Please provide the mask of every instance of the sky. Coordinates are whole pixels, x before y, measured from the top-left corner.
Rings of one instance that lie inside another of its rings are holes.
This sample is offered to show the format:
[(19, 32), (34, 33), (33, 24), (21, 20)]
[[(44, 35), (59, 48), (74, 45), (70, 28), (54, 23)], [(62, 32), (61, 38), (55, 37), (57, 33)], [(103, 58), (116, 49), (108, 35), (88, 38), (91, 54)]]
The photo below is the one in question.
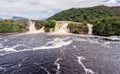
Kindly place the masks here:
[(0, 17), (6, 19), (10, 18), (14, 16), (22, 17), (26, 17), (26, 18), (38, 20), (47, 18), (63, 10), (75, 7), (77, 8), (88, 7), (96, 6), (100, 5), (115, 6), (120, 6), (120, 0), (0, 0), (0, 9), (1, 7), (0, 13)]

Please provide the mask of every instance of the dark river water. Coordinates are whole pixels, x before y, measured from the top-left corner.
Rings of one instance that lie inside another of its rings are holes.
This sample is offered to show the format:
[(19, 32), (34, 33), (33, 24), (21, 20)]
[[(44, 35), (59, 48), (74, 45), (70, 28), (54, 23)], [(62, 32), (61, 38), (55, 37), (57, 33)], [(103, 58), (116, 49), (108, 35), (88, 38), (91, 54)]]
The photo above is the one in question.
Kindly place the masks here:
[(112, 40), (112, 41), (103, 37), (99, 37), (91, 35), (60, 35), (40, 34), (13, 34), (11, 35), (0, 35), (0, 74), (120, 74), (120, 41), (114, 40)]

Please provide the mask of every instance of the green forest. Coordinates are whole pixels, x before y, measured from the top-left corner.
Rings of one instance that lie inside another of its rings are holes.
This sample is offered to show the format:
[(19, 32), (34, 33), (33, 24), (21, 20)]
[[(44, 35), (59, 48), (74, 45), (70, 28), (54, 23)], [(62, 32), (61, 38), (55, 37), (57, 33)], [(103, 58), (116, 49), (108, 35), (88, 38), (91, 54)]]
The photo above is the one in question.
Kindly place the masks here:
[(107, 10), (104, 8), (100, 6), (95, 6), (97, 7), (83, 8), (73, 8), (66, 10), (63, 11), (54, 15), (55, 16), (50, 16), (52, 17), (48, 18), (48, 20), (53, 19), (57, 20), (57, 21), (61, 20), (62, 21), (67, 21), (82, 22), (90, 22), (96, 19), (101, 18), (105, 18), (109, 16), (115, 16), (115, 14), (111, 11)]
[[(97, 7), (82, 8), (73, 8), (62, 11), (61, 12), (54, 15), (48, 18), (47, 20), (54, 19), (58, 21), (71, 21), (83, 23), (90, 23), (94, 25), (93, 30), (93, 34), (98, 35), (107, 36), (116, 35), (120, 35), (120, 17), (116, 15), (118, 15), (118, 11), (116, 14), (116, 11), (120, 10), (120, 8), (117, 8), (115, 11), (115, 7), (112, 8), (104, 6), (95, 6)], [(76, 28), (77, 26), (75, 27), (73, 24), (72, 28), (73, 27)], [(78, 29), (75, 30), (79, 31)]]
[(12, 20), (4, 20), (0, 21), (0, 33), (9, 33), (22, 32), (26, 30), (25, 23), (25, 21), (22, 21), (18, 20), (20, 21), (14, 20), (16, 21)]
[(120, 17), (105, 17), (107, 18), (98, 19), (91, 23), (95, 24), (94, 25), (93, 29), (93, 33), (96, 35), (109, 36), (115, 35), (119, 36), (120, 34)]

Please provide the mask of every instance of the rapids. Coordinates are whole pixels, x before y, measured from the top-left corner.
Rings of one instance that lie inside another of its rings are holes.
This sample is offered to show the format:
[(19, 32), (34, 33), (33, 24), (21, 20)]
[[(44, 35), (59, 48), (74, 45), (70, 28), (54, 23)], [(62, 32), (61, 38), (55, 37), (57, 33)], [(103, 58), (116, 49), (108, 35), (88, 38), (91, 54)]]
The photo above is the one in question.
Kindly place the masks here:
[[(120, 44), (119, 40), (110, 40), (112, 37), (102, 37), (91, 35), (77, 35), (73, 34), (67, 35), (52, 35), (44, 33), (30, 33), (28, 34), (14, 34), (4, 35), (0, 35), (0, 74), (120, 74)], [(113, 39), (119, 39), (119, 37), (117, 37)], [(109, 40), (105, 40), (108, 39), (109, 39)]]

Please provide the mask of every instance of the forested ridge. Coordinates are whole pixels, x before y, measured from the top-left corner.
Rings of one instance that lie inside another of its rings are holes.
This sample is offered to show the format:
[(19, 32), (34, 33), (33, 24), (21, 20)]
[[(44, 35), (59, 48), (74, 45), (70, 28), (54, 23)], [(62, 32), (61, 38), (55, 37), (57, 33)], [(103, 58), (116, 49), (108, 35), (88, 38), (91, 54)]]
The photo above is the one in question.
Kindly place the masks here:
[(85, 23), (90, 23), (94, 25), (93, 30), (93, 34), (98, 35), (108, 36), (115, 35), (120, 35), (120, 7), (115, 7), (99, 6), (94, 6), (96, 7), (82, 8), (73, 8), (65, 10), (62, 11), (48, 18), (47, 20), (54, 19), (58, 21), (71, 21)]
[(83, 8), (74, 8), (68, 9), (54, 15), (49, 18), (48, 17), (48, 21), (50, 19), (60, 20), (63, 21), (69, 21), (82, 22), (86, 22), (84, 21), (89, 22), (90, 22), (95, 19), (101, 18), (105, 18), (109, 16), (115, 16), (115, 13), (106, 9), (104, 8), (106, 7), (100, 6), (95, 6), (97, 7)]

